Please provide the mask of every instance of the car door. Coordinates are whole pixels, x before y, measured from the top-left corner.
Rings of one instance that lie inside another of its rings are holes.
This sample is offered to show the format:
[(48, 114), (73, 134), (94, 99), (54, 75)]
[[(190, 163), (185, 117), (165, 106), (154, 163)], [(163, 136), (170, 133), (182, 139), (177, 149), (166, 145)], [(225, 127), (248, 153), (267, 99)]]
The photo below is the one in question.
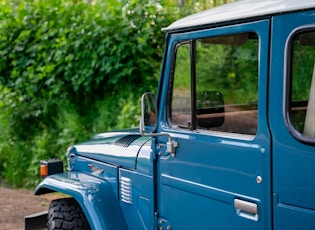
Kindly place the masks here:
[(273, 140), (273, 179), (274, 221), (274, 229), (278, 230), (283, 229), (315, 229), (315, 172), (314, 168), (315, 162), (315, 119), (315, 71), (314, 67), (315, 59), (315, 10), (304, 11), (274, 16), (272, 22), (272, 28), (273, 44), (271, 48), (274, 57), (271, 64), (269, 117)]
[(270, 229), (271, 223), (271, 208), (270, 167), (271, 163), (270, 136), (267, 124), (267, 89), (269, 46), (269, 19), (232, 25), (178, 33), (170, 33), (168, 37), (167, 58), (165, 62), (162, 81), (160, 86), (162, 90), (158, 97), (159, 121), (157, 132), (168, 132), (178, 144), (175, 155), (169, 155), (166, 151), (166, 137), (157, 137), (157, 178), (156, 182), (158, 227), (166, 229), (265, 229)]

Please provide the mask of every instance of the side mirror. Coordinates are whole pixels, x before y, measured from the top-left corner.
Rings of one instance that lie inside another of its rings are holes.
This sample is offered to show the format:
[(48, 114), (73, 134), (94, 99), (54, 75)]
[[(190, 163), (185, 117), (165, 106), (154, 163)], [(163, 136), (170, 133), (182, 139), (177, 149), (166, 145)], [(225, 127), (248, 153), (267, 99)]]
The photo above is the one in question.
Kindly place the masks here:
[(145, 93), (142, 95), (141, 104), (141, 112), (142, 110), (140, 125), (140, 131), (144, 132), (148, 132), (151, 133), (155, 131), (156, 127), (156, 123), (157, 119), (156, 118), (157, 114), (156, 113), (156, 104), (155, 97), (153, 93), (147, 92), (149, 93)]
[(168, 133), (152, 133), (156, 130), (157, 124), (157, 109), (155, 97), (153, 93), (148, 92), (143, 94), (141, 101), (141, 107), (142, 113), (141, 115), (139, 131), (142, 136), (150, 136), (152, 137), (165, 136), (169, 139), (168, 140), (166, 144), (166, 151), (167, 153), (172, 155), (172, 157), (175, 157), (176, 149), (178, 147), (178, 143), (175, 141), (173, 141), (171, 135)]

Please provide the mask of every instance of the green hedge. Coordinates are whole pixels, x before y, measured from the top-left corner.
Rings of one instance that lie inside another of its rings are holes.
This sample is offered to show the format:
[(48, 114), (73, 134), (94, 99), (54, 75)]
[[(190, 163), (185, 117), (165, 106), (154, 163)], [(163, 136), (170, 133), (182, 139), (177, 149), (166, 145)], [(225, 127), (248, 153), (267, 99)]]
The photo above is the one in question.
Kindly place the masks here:
[(38, 167), (40, 159), (55, 157), (64, 159), (65, 150), (71, 144), (89, 138), (95, 133), (107, 131), (111, 129), (124, 128), (137, 125), (140, 112), (139, 98), (143, 92), (156, 89), (163, 52), (164, 34), (160, 29), (173, 21), (176, 14), (171, 14), (157, 2), (135, 1), (120, 2), (115, 0), (99, 1), (91, 5), (80, 1), (60, 0), (40, 1), (21, 1), (15, 5), (4, 0), (0, 9), (0, 108), (1, 112), (0, 117), (0, 178), (7, 180), (15, 187), (33, 187), (38, 181)]
[[(39, 182), (39, 160), (56, 157), (65, 160), (65, 151), (69, 145), (90, 138), (96, 133), (138, 125), (140, 110), (139, 98), (144, 91), (156, 91), (164, 45), (164, 34), (161, 29), (180, 17), (208, 7), (205, 2), (195, 1), (180, 7), (176, 6), (177, 2), (153, 0), (96, 0), (89, 4), (82, 0), (14, 0), (16, 1), (0, 0), (0, 149), (0, 184), (4, 179), (15, 187), (33, 187)], [(224, 4), (228, 0), (215, 0), (213, 4)]]

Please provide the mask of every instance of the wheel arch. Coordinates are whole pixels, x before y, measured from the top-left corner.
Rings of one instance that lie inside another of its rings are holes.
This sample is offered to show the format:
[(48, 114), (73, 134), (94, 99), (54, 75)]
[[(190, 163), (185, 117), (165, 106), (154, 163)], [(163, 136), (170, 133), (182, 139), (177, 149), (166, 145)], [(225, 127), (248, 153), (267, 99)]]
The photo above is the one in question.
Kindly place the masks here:
[(91, 229), (102, 229), (106, 230), (111, 229), (128, 229), (122, 212), (118, 202), (118, 199), (108, 181), (104, 180), (84, 174), (76, 172), (74, 177), (68, 173), (54, 174), (44, 179), (35, 189), (35, 195), (40, 195), (55, 192), (59, 192), (70, 196), (76, 200), (80, 206), (90, 225)]

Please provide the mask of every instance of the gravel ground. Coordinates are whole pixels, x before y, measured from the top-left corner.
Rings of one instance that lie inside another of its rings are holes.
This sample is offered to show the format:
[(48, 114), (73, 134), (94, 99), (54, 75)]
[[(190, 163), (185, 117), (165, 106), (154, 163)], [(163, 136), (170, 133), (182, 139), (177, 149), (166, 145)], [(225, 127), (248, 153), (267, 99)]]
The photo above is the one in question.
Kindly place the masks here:
[(47, 210), (52, 199), (56, 199), (62, 197), (62, 195), (53, 193), (39, 196), (35, 196), (33, 191), (19, 190), (12, 189), (0, 187), (0, 230), (24, 230), (24, 216)]

